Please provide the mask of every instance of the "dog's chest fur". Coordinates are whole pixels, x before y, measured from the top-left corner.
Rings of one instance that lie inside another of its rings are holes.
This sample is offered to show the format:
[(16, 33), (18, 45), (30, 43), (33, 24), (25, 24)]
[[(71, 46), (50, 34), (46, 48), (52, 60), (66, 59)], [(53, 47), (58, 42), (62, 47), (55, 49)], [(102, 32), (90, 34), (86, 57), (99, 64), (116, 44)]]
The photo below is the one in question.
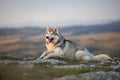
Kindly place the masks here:
[(57, 47), (53, 44), (51, 43), (47, 44), (46, 45), (46, 46), (48, 50), (49, 51), (53, 50)]

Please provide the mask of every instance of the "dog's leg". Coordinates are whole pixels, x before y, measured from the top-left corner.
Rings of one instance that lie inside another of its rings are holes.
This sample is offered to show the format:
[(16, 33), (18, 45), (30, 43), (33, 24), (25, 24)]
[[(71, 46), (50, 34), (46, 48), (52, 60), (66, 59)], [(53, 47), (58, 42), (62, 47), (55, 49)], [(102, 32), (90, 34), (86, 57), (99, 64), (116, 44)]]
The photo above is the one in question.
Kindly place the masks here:
[(58, 47), (54, 53), (50, 53), (42, 59), (47, 59), (51, 57), (58, 57), (56, 56), (60, 57), (64, 55), (63, 51), (59, 48)]
[(40, 57), (40, 59), (41, 59), (47, 55), (47, 51), (44, 51)]
[(51, 53), (49, 54), (43, 58), (43, 60), (48, 59), (51, 57), (56, 57), (61, 55), (57, 55), (60, 53)]
[(75, 56), (77, 60), (92, 61), (94, 61), (95, 60), (94, 55), (87, 50), (78, 50), (77, 52), (76, 50)]
[(44, 51), (39, 58), (36, 59), (39, 60), (46, 56), (47, 55), (47, 51)]

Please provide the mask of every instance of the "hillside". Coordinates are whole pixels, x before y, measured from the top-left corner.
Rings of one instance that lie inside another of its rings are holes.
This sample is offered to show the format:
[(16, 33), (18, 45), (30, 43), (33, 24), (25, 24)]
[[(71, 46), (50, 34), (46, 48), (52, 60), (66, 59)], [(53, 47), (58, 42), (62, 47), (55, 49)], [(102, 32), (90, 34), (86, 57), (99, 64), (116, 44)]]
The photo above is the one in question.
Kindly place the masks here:
[(40, 80), (74, 80), (102, 80), (120, 80), (120, 60), (119, 62), (120, 55), (120, 22), (115, 22), (113, 23), (101, 25), (85, 26), (71, 26), (63, 28), (60, 28), (60, 31), (65, 38), (73, 41), (79, 44), (88, 48), (94, 55), (101, 54), (107, 54), (113, 58), (111, 60), (103, 61), (74, 61), (63, 58), (54, 58), (45, 60), (41, 60), (35, 59), (40, 56), (42, 52), (46, 49), (45, 46), (45, 42), (44, 38), (45, 28), (32, 27), (14, 28), (1, 28), (0, 31), (0, 80)]
[[(106, 33), (106, 32), (120, 32), (120, 21), (109, 23), (108, 24), (101, 24), (101, 25), (89, 25), (89, 26), (70, 26), (70, 27), (66, 27), (66, 28), (61, 29), (62, 32), (65, 32), (67, 31), (70, 32), (70, 30), (72, 35), (81, 35), (81, 34)], [(72, 31), (71, 30), (72, 30)]]
[[(108, 24), (94, 25), (84, 26), (80, 25), (74, 26), (67, 26), (62, 28), (58, 28), (60, 29), (60, 32), (64, 33), (68, 33), (74, 35), (89, 34), (93, 33), (97, 33), (112, 32), (120, 32), (120, 21), (115, 21), (117, 22), (107, 23)], [(45, 28), (39, 27), (35, 26), (37, 27), (34, 26), (33, 27), (29, 27), (17, 28), (0, 28), (0, 36), (10, 35), (14, 34), (21, 35), (31, 35), (44, 34)]]
[[(119, 55), (120, 49), (120, 23), (119, 21), (117, 22), (102, 25), (84, 26), (71, 26), (63, 28), (60, 28), (60, 31), (64, 37), (78, 43), (83, 46), (87, 47), (93, 54), (99, 54), (104, 53), (109, 55), (113, 57), (117, 56), (120, 57), (120, 53)], [(0, 31), (0, 56), (7, 56), (24, 57), (38, 57), (45, 49), (45, 43), (44, 38), (45, 28), (31, 27), (25, 27), (21, 28), (1, 28)]]

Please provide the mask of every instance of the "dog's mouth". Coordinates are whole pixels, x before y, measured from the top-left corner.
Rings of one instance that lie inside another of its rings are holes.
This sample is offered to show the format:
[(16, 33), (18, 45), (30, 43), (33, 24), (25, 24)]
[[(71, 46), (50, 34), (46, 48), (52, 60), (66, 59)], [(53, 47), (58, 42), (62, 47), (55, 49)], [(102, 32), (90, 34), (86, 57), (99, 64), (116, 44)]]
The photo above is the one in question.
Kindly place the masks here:
[(54, 38), (48, 39), (48, 37), (46, 40), (46, 44), (48, 44), (52, 42)]

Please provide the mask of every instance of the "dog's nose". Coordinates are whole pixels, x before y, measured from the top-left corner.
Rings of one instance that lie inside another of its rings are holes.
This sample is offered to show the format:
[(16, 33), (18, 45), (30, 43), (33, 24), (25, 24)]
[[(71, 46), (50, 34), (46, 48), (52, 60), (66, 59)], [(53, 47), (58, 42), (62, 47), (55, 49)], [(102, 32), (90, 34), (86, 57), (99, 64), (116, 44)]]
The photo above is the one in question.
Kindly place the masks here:
[(47, 39), (50, 37), (46, 36)]

